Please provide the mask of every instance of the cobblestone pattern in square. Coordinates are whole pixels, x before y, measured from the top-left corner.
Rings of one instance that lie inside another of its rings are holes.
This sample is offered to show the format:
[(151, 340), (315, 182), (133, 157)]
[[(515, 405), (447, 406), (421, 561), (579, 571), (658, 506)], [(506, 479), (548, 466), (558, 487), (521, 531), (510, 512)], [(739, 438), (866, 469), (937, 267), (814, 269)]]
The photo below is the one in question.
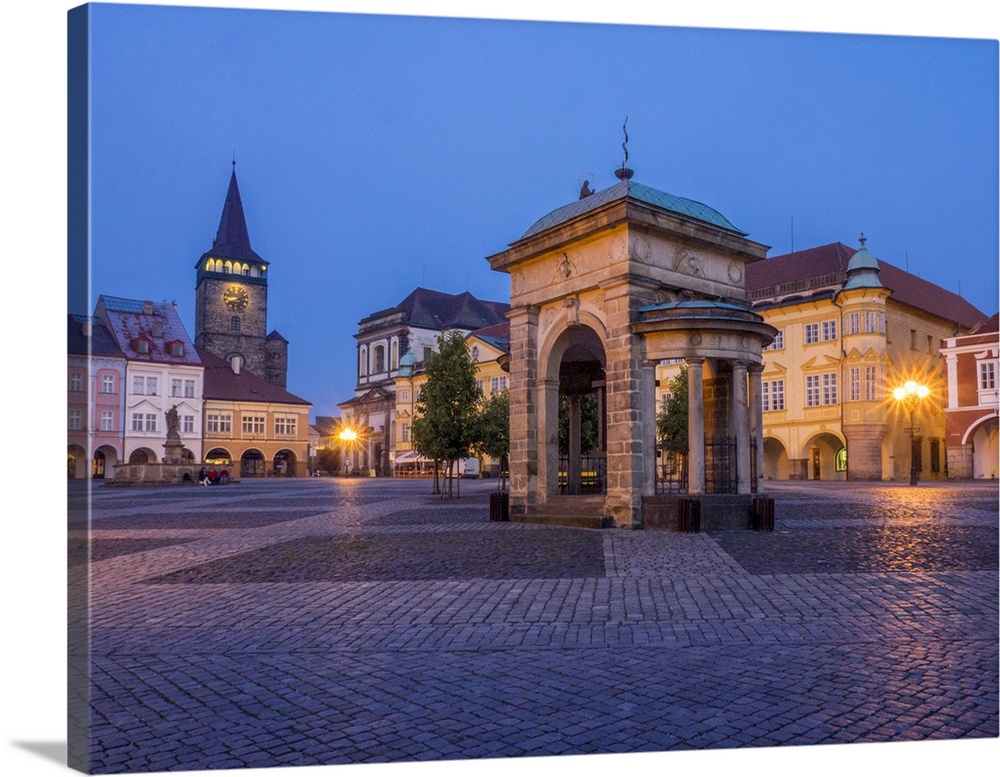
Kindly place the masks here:
[[(375, 762), (998, 736), (997, 491), (981, 484), (901, 486), (778, 485), (775, 534), (593, 531), (488, 522), (487, 483), (465, 484), (458, 503), (427, 496), (428, 483), (408, 481), (313, 480), (146, 490), (97, 489), (93, 512), (91, 677), (92, 713), (91, 768), (98, 773)], [(81, 529), (70, 529), (71, 546), (86, 547)]]

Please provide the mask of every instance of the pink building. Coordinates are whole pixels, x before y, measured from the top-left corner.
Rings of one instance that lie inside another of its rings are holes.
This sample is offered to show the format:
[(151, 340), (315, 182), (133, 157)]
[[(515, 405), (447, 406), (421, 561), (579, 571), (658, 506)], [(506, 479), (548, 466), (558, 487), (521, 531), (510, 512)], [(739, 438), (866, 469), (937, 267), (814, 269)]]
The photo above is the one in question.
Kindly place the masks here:
[(949, 478), (997, 478), (1000, 465), (998, 458), (998, 384), (1000, 369), (1000, 333), (998, 329), (998, 314), (994, 314), (991, 318), (974, 327), (969, 334), (945, 339), (941, 351), (946, 361), (948, 388), (948, 404), (945, 410), (947, 463)]

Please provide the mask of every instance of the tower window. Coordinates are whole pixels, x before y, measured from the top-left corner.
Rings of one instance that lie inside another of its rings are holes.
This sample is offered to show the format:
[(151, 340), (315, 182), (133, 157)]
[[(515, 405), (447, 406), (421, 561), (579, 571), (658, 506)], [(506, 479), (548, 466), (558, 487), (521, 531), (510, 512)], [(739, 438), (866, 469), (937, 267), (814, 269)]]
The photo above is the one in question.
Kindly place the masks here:
[(243, 363), (243, 357), (239, 355), (233, 355), (230, 359), (230, 364), (234, 374), (239, 374)]
[(239, 331), (241, 328), (241, 319), (237, 316), (233, 316), (231, 319), (231, 331)]
[(373, 371), (376, 375), (385, 371), (385, 349), (383, 345), (379, 345), (374, 348), (373, 355), (374, 364)]

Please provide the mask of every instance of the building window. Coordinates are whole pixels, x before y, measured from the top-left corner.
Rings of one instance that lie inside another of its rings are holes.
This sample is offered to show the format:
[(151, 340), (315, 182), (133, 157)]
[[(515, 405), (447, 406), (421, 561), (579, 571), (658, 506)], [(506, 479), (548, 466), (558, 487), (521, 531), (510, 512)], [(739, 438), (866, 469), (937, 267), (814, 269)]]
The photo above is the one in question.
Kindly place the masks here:
[(784, 335), (783, 328), (782, 330), (778, 330), (771, 344), (763, 348), (762, 351), (780, 350), (784, 348), (783, 333)]
[(101, 431), (114, 431), (114, 411), (101, 411), (101, 416), (100, 427)]
[(811, 344), (819, 342), (819, 325), (815, 323), (805, 325), (805, 344)]
[(822, 322), (822, 340), (825, 341), (835, 340), (837, 337), (837, 324), (836, 320), (828, 320)]
[(143, 421), (144, 417), (142, 413), (133, 413), (132, 416), (131, 431), (138, 432), (143, 430)]
[(875, 311), (865, 311), (865, 333), (885, 333), (885, 318), (883, 313), (879, 313)]
[(82, 392), (83, 388), (83, 374), (78, 371), (72, 371), (69, 376), (69, 391), (74, 392)]
[(135, 346), (137, 353), (145, 355), (150, 353), (150, 345), (149, 341), (140, 339), (136, 342)]
[(239, 316), (231, 317), (230, 327), (232, 331), (240, 331), (241, 327), (241, 320)]
[(880, 401), (883, 397), (883, 382), (881, 379), (881, 371), (879, 367), (875, 366), (865, 366), (864, 389), (865, 401)]
[(208, 413), (206, 416), (207, 431), (217, 433), (231, 433), (232, 429), (232, 415), (228, 414)]
[(934, 353), (934, 339), (932, 335), (927, 335), (927, 348), (929, 353)]
[(979, 362), (979, 390), (992, 390), (996, 388), (996, 363), (992, 362)]
[(138, 395), (157, 395), (158, 382), (156, 377), (133, 376), (133, 384), (132, 393)]
[(195, 394), (195, 380), (184, 380), (184, 396), (187, 398), (194, 398)]
[(181, 431), (185, 433), (194, 433), (194, 415), (185, 415), (181, 417)]
[(910, 345), (911, 349), (917, 349), (916, 340), (917, 335), (916, 330), (910, 329)]
[(409, 423), (402, 422), (401, 427), (401, 441), (405, 442), (409, 442), (409, 437), (410, 427)]
[(922, 453), (922, 437), (916, 437), (912, 439), (911, 452), (911, 467), (919, 472), (923, 472)]
[(367, 349), (363, 347), (359, 349), (359, 377), (363, 377), (367, 375), (368, 371), (367, 356)]
[(507, 389), (507, 377), (505, 376), (491, 378), (491, 392), (503, 391)]
[(837, 395), (837, 373), (826, 373), (822, 375), (822, 384), (823, 392), (822, 403), (825, 405), (837, 404), (838, 400)]
[(860, 401), (861, 397), (861, 368), (857, 367), (852, 367), (849, 371), (849, 401)]
[(762, 389), (762, 409), (764, 412), (775, 411), (780, 411), (785, 409), (784, 389), (784, 380), (763, 381), (761, 385)]
[(265, 433), (265, 417), (251, 416), (244, 416), (242, 419), (242, 430), (244, 434), (259, 434), (261, 435)]
[(113, 374), (106, 374), (102, 376), (102, 393), (109, 394), (115, 393), (115, 382)]
[(391, 344), (391, 362), (390, 369), (398, 369), (398, 342), (394, 339)]
[(71, 430), (82, 430), (82, 411), (78, 409), (69, 410), (68, 427)]
[(432, 352), (432, 348), (427, 346), (423, 346), (423, 361), (426, 362), (429, 360)]
[(857, 334), (861, 332), (860, 313), (858, 312), (852, 312), (848, 314), (848, 327), (847, 325), (848, 334)]
[(275, 435), (296, 435), (296, 417), (275, 417)]
[(183, 379), (171, 379), (171, 397), (179, 397), (182, 395), (183, 387)]
[(184, 347), (183, 343), (179, 342), (174, 342), (169, 344), (169, 354), (173, 357), (184, 357)]
[(156, 414), (148, 413), (144, 416), (145, 420), (145, 431), (153, 432), (157, 431), (157, 418)]
[(817, 375), (808, 375), (806, 378), (806, 407), (812, 407), (819, 406), (820, 402), (820, 377)]
[(377, 345), (373, 350), (373, 360), (374, 364), (373, 369), (373, 374), (379, 374), (386, 371), (385, 364), (385, 348), (381, 345)]

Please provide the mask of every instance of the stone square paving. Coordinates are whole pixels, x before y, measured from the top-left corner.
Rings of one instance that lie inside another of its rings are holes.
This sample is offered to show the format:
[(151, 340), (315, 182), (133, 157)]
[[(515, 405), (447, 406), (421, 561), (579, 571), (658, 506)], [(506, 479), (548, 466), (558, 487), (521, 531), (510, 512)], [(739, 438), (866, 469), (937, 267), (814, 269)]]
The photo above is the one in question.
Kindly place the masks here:
[(460, 500), (440, 500), (426, 481), (312, 479), (150, 489), (96, 488), (89, 541), (85, 522), (69, 523), (70, 580), (91, 558), (90, 770), (101, 773), (409, 761), (998, 737), (998, 494), (996, 483), (922, 484), (918, 486), (801, 483), (768, 485), (777, 502), (775, 533), (590, 530), (489, 522), (488, 482), (464, 481)]

